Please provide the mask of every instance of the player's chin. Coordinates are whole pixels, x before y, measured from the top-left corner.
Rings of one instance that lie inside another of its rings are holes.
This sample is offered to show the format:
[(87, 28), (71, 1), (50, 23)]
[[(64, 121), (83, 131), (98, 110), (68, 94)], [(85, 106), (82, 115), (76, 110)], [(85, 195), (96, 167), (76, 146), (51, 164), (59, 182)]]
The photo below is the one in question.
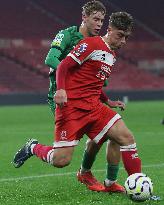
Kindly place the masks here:
[(94, 35), (92, 36), (98, 36), (100, 31), (101, 30), (94, 30), (92, 34)]
[(115, 46), (115, 49), (113, 50), (118, 50), (123, 47), (120, 45), (119, 46)]

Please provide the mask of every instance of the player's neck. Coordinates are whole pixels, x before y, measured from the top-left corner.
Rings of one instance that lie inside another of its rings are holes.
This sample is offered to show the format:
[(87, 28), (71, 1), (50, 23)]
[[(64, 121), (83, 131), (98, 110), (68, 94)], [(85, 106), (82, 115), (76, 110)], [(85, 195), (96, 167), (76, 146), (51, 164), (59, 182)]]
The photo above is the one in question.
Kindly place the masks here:
[(79, 28), (79, 32), (83, 35), (84, 39), (85, 37), (89, 37), (89, 34), (86, 27), (85, 27), (83, 23), (82, 23), (80, 27)]
[(108, 34), (106, 34), (106, 35), (102, 37), (102, 38), (107, 45), (110, 49), (111, 50), (113, 50), (114, 51), (110, 45), (110, 38)]

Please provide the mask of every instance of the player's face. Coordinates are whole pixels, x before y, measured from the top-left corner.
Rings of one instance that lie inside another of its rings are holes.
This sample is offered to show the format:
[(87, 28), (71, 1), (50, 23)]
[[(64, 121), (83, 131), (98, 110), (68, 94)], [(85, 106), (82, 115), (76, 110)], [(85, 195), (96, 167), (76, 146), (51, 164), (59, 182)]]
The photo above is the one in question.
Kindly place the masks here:
[(99, 33), (102, 27), (105, 16), (102, 12), (96, 11), (93, 12), (93, 13), (88, 16), (84, 16), (83, 19), (84, 24), (86, 28), (88, 35), (89, 36), (95, 36), (99, 35)]
[(129, 36), (132, 34), (130, 33), (132, 32), (128, 31), (119, 30), (115, 28), (110, 28), (108, 32), (109, 36), (110, 36), (109, 43), (110, 46), (112, 50), (116, 50), (119, 49), (125, 45)]

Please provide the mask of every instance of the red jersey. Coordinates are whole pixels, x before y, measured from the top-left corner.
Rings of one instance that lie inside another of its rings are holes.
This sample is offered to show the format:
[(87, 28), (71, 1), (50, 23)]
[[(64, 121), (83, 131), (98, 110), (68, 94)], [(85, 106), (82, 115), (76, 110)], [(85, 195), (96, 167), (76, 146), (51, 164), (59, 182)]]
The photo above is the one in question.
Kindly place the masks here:
[(76, 100), (80, 101), (79, 103), (85, 105), (85, 107), (91, 103), (99, 102), (100, 96), (104, 82), (110, 75), (115, 61), (115, 54), (105, 42), (102, 37), (99, 36), (95, 37), (90, 37), (86, 38), (79, 43), (68, 55), (75, 60), (78, 64), (74, 67), (68, 70), (66, 77), (65, 88), (67, 93), (67, 97), (69, 101)]

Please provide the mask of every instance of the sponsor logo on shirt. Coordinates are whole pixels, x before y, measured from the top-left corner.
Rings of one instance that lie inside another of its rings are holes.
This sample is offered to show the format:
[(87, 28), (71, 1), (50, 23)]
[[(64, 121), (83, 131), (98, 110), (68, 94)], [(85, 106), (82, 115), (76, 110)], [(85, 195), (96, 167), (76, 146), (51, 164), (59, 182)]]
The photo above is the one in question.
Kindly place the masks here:
[(64, 38), (64, 34), (60, 33), (59, 34), (58, 33), (52, 43), (52, 46), (60, 46), (63, 38)]
[(114, 55), (110, 53), (105, 51), (99, 50), (95, 50), (91, 53), (90, 58), (91, 59), (97, 61), (98, 61), (102, 62), (110, 66), (113, 66), (116, 60), (114, 56), (112, 56)]
[(96, 76), (97, 77), (101, 79), (102, 80), (106, 80), (109, 76), (111, 72), (111, 68), (110, 67), (106, 65), (102, 65)]

